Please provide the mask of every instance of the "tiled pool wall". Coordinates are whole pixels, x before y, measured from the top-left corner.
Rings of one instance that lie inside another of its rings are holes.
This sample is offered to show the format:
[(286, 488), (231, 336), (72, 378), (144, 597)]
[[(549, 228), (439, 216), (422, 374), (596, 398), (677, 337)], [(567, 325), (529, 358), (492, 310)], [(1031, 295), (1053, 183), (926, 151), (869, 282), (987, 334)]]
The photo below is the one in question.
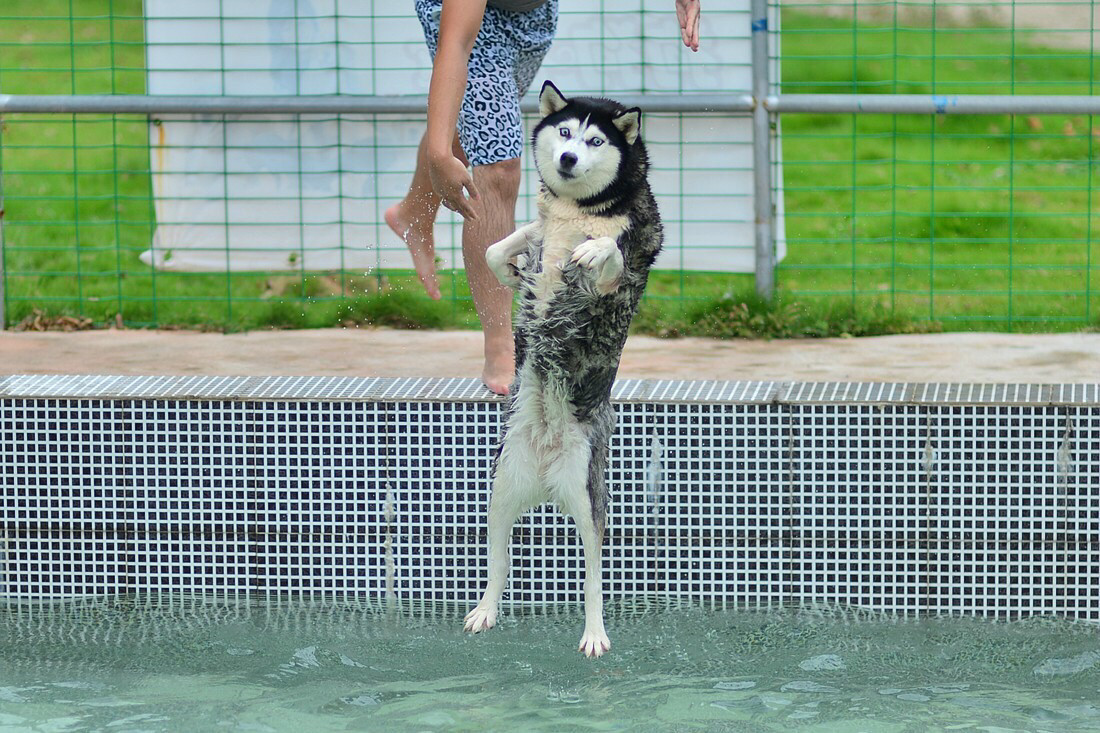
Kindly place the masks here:
[[(609, 484), (613, 497), (605, 550), (605, 595), (612, 600), (666, 598), (743, 608), (827, 604), (905, 615), (951, 613), (1010, 618), (1043, 612), (1100, 621), (1100, 385), (813, 384), (621, 380), (613, 393), (619, 424), (611, 445)], [(474, 603), (480, 591), (486, 559), (485, 517), (502, 403), (470, 379), (79, 377), (0, 377), (0, 481), (0, 598), (41, 599), (86, 595), (159, 592), (308, 594)], [(517, 525), (507, 603), (547, 605), (580, 603), (581, 548), (570, 521), (543, 507)]]

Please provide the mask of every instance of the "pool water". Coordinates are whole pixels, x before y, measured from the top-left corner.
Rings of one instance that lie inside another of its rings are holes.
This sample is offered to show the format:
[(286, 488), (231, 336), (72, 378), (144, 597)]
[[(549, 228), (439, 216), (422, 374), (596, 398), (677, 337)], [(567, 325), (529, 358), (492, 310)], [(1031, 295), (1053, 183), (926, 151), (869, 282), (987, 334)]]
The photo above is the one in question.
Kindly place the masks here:
[(1083, 731), (1100, 729), (1100, 627), (1053, 619), (998, 622), (956, 619), (900, 620), (832, 609), (756, 612), (712, 610), (640, 602), (608, 606), (608, 630), (614, 647), (608, 656), (590, 662), (575, 651), (583, 623), (580, 611), (509, 614), (489, 633), (471, 637), (461, 632), (462, 608), (374, 606), (354, 602), (157, 597), (0, 604), (0, 730), (7, 731), (404, 731), (564, 730), (849, 731)]

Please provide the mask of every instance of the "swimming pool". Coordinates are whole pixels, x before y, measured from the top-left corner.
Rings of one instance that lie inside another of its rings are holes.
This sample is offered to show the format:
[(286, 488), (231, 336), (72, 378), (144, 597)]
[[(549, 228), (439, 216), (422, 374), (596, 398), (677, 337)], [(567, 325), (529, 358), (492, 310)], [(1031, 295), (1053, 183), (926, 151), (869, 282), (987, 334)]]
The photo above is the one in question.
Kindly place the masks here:
[(604, 554), (610, 657), (590, 662), (578, 654), (581, 551), (570, 523), (551, 509), (536, 510), (516, 528), (503, 626), (477, 638), (462, 635), (460, 619), (480, 593), (486, 558), (484, 522), (501, 405), (472, 379), (0, 377), (0, 614), (0, 730), (557, 730), (575, 728), (650, 730), (1086, 730), (1100, 728), (1100, 544), (1100, 385), (918, 385), (620, 381), (613, 395), (619, 418), (607, 475), (613, 498)]
[(824, 608), (762, 612), (726, 611), (639, 601), (608, 606), (608, 627), (615, 647), (605, 659), (587, 660), (574, 650), (583, 621), (580, 611), (509, 614), (494, 631), (473, 637), (460, 632), (463, 608), (401, 604), (389, 608), (350, 601), (208, 598), (162, 595), (157, 598), (117, 597), (46, 603), (0, 604), (0, 730), (113, 731), (559, 730), (1085, 731), (1100, 728), (1100, 636), (1093, 625), (1051, 618), (1009, 622), (963, 619), (900, 619)]

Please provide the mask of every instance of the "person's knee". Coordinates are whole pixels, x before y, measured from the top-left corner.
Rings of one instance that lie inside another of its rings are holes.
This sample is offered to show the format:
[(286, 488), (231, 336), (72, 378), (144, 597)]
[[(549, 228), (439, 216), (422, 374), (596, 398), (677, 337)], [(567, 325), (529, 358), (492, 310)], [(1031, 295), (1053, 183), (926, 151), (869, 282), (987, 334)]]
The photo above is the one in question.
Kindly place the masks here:
[(521, 166), (520, 159), (514, 158), (506, 160), (478, 166), (474, 169), (475, 183), (482, 191), (500, 200), (516, 199), (519, 190), (521, 174)]

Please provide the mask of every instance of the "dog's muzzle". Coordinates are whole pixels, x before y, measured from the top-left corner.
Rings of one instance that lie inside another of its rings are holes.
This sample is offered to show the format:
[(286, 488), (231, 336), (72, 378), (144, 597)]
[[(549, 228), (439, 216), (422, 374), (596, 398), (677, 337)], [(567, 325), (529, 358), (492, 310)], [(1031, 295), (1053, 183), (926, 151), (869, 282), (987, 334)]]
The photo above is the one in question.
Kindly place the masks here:
[(559, 170), (564, 177), (572, 177), (572, 171), (578, 160), (577, 156), (573, 153), (569, 152), (564, 152), (559, 159)]

